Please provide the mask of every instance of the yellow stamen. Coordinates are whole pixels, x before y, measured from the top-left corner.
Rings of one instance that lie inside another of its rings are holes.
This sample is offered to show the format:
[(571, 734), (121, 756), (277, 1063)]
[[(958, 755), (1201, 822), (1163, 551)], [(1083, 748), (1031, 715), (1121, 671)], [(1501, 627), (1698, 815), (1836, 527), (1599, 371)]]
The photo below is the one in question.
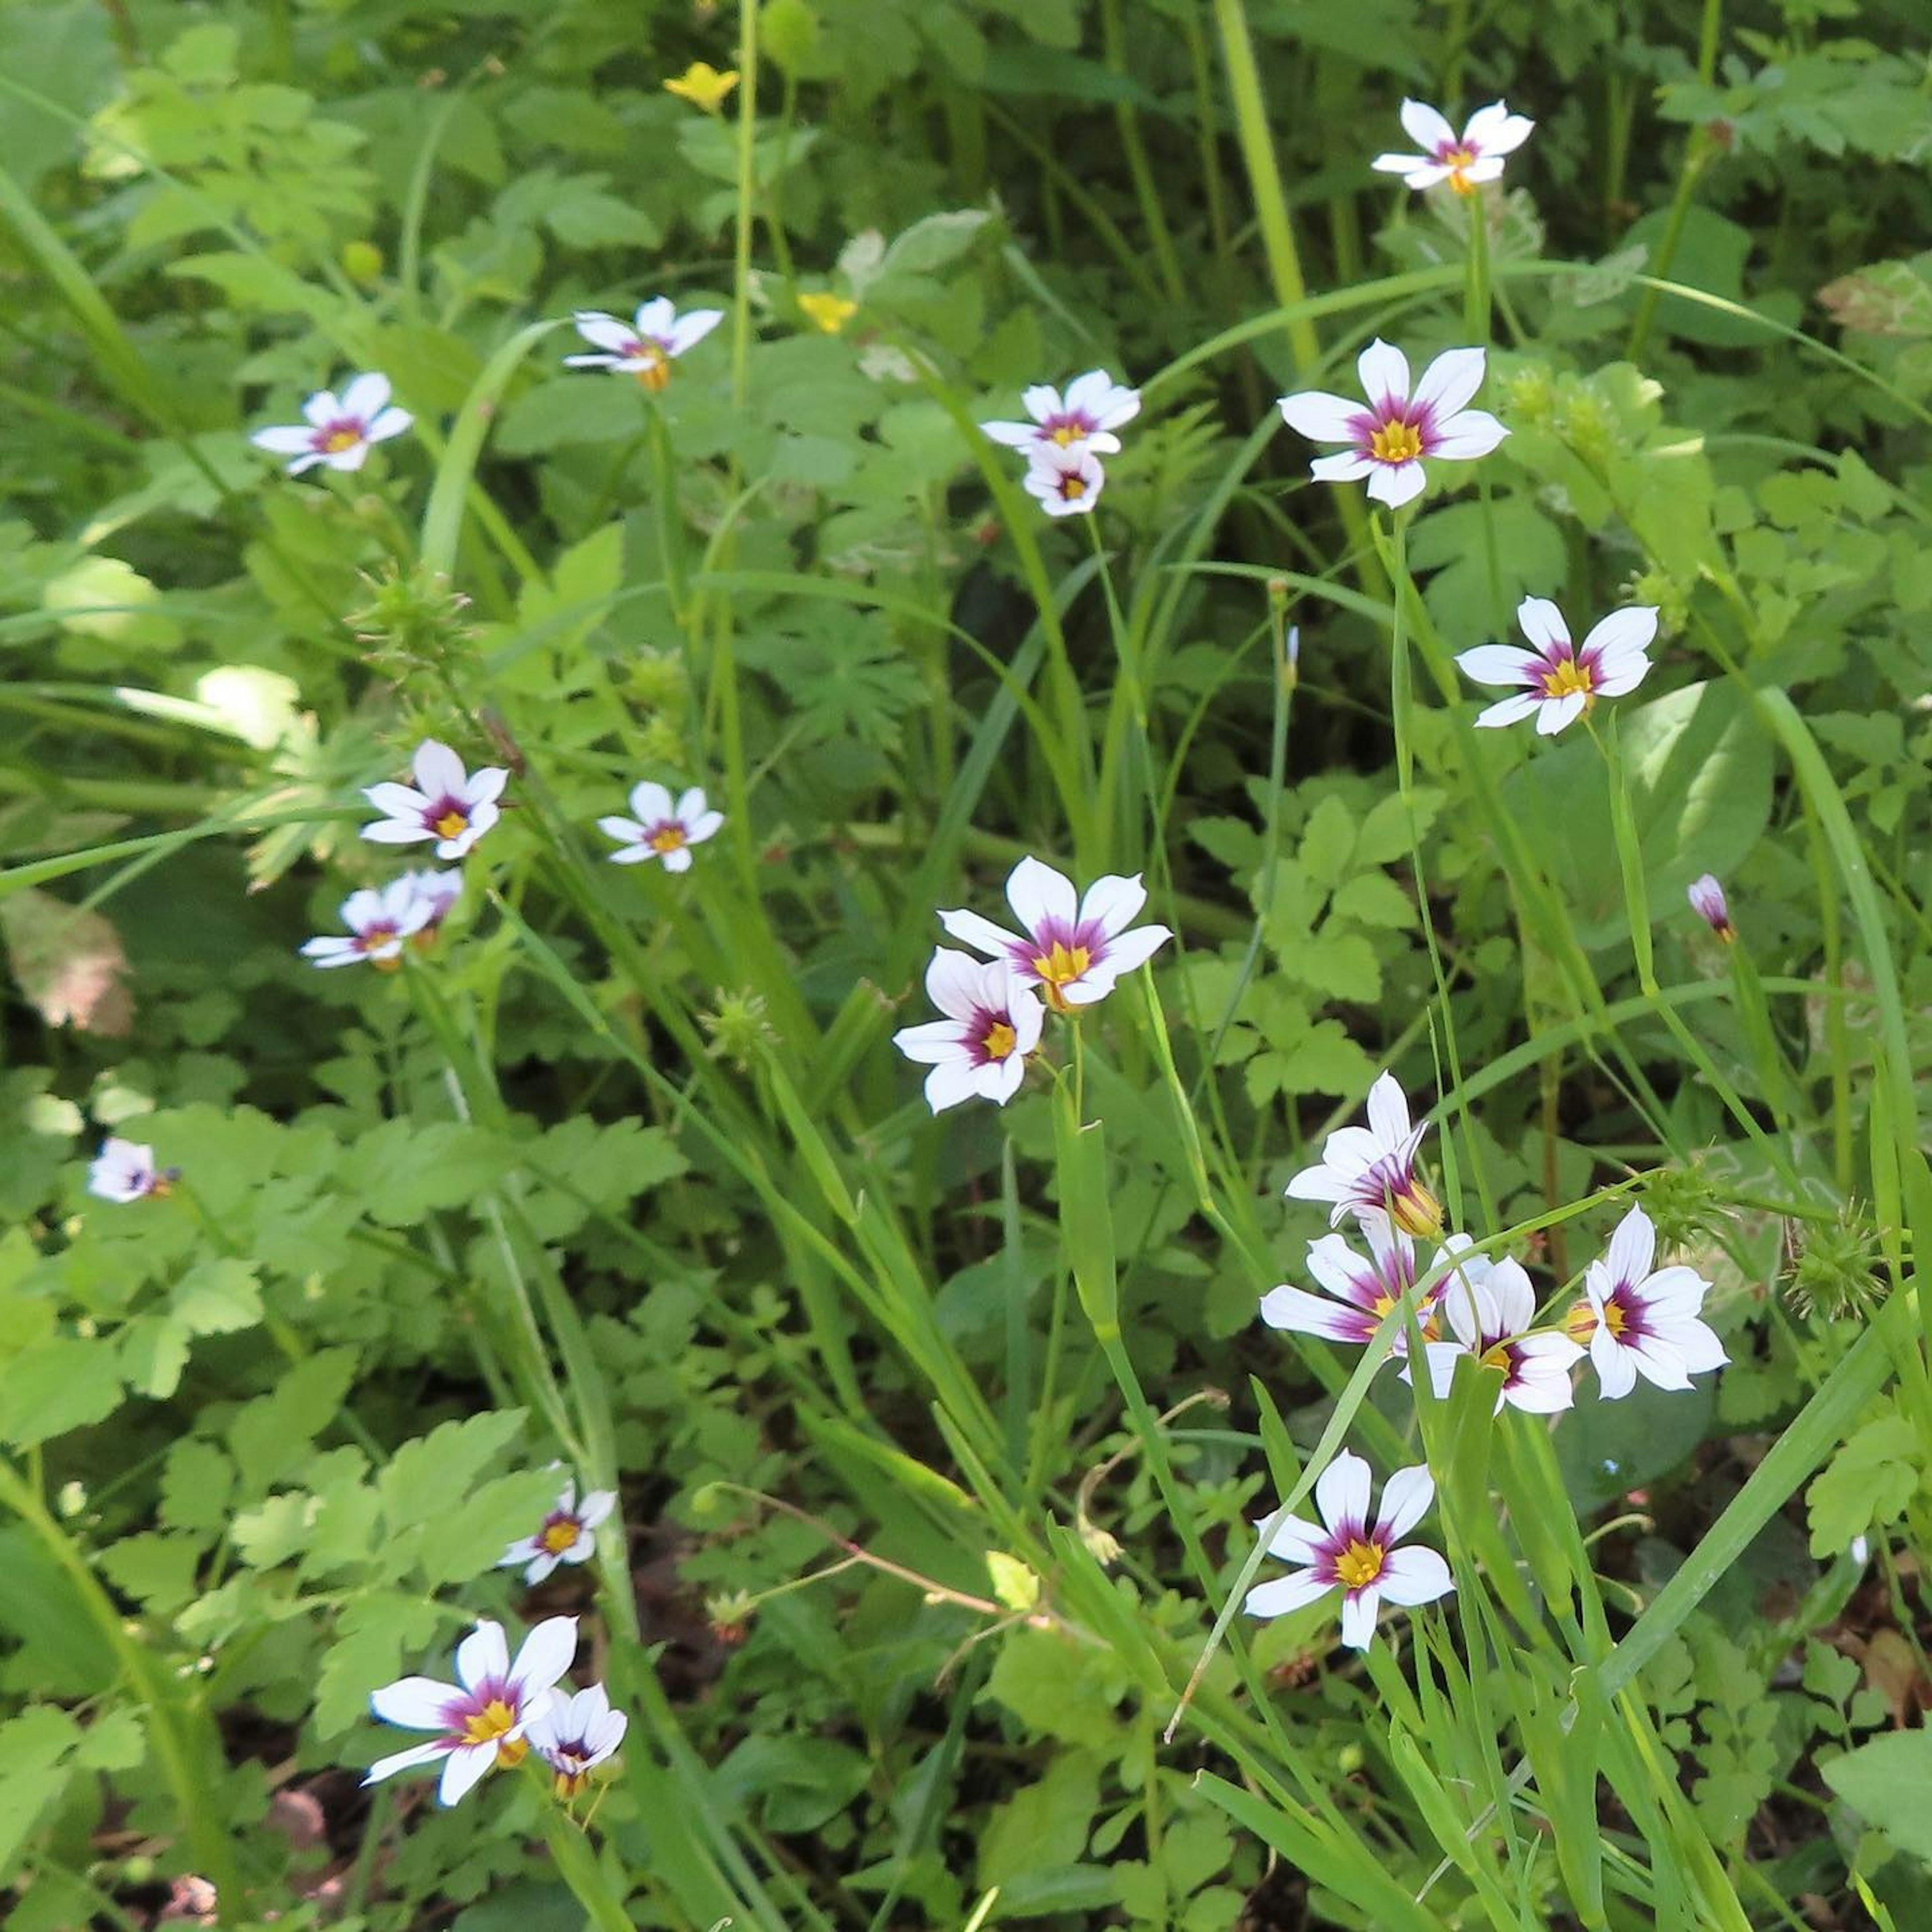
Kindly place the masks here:
[(1589, 664), (1580, 659), (1567, 658), (1544, 675), (1545, 694), (1554, 699), (1576, 694), (1594, 699), (1594, 676)]
[(1398, 419), (1382, 423), (1372, 432), (1370, 442), (1370, 452), (1376, 459), (1392, 464), (1400, 464), (1420, 458), (1423, 448), (1420, 432), (1412, 424)]
[(638, 382), (650, 392), (659, 392), (668, 385), (671, 376), (671, 359), (659, 344), (641, 342), (632, 344), (628, 352), (632, 358), (640, 359), (642, 365), (633, 372)]
[(464, 1721), (464, 1735), (466, 1742), (482, 1743), (500, 1738), (514, 1727), (518, 1718), (506, 1702), (500, 1698), (490, 1700), (480, 1711), (472, 1712)]
[(1082, 976), (1091, 964), (1091, 954), (1088, 948), (1079, 946), (1070, 947), (1057, 940), (1048, 952), (1035, 956), (1030, 964), (1042, 982), (1041, 990), (1050, 1007), (1063, 1014), (1069, 1010), (1063, 986)]
[(1078, 439), (1082, 432), (1072, 423), (1063, 422), (1054, 427), (1050, 433), (1052, 440), (1063, 447), (1070, 446)]
[(1347, 1549), (1335, 1560), (1337, 1579), (1349, 1590), (1359, 1590), (1376, 1580), (1384, 1568), (1385, 1551), (1380, 1544), (1357, 1538), (1352, 1540)]
[(1628, 1322), (1625, 1311), (1618, 1302), (1612, 1300), (1606, 1304), (1604, 1315), (1605, 1324), (1613, 1338), (1622, 1336), (1628, 1328)]
[(460, 836), (469, 826), (467, 815), (459, 808), (452, 806), (433, 821), (431, 828), (440, 838), (450, 839)]
[(687, 836), (683, 827), (677, 824), (666, 824), (650, 834), (647, 842), (653, 850), (663, 854), (680, 850), (688, 843)]
[(338, 426), (327, 432), (320, 447), (325, 454), (338, 454), (355, 447), (364, 439), (359, 427), (344, 424)]
[(1479, 1359), (1480, 1366), (1501, 1370), (1507, 1375), (1511, 1369), (1509, 1342), (1504, 1341), (1497, 1342), (1484, 1353)]
[(1087, 494), (1089, 486), (1084, 477), (1078, 472), (1070, 471), (1063, 474), (1059, 485), (1060, 493), (1066, 501), (1078, 501)]
[(1450, 150), (1440, 158), (1443, 164), (1450, 168), (1449, 181), (1453, 190), (1459, 194), (1467, 195), (1474, 193), (1478, 184), (1469, 178), (1467, 170), (1480, 158), (1476, 152), (1467, 147), (1460, 147)]
[(990, 1059), (1001, 1060), (1010, 1056), (1016, 1047), (1017, 1038), (1016, 1030), (1010, 1024), (1003, 1021), (996, 1022), (986, 1031), (982, 1048)]
[(561, 1556), (574, 1548), (580, 1531), (580, 1526), (574, 1519), (567, 1518), (548, 1526), (541, 1532), (538, 1540), (544, 1550), (550, 1554)]
[(496, 1763), (499, 1768), (513, 1768), (521, 1762), (527, 1754), (530, 1747), (526, 1739), (520, 1738), (504, 1739), (497, 1747)]

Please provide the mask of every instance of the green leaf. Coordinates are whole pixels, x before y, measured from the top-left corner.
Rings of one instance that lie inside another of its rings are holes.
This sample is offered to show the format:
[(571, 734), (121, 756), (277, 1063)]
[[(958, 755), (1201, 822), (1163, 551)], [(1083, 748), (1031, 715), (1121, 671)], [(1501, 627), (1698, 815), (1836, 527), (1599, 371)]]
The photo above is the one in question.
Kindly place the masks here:
[(262, 1316), (260, 1288), (251, 1268), (241, 1260), (224, 1258), (202, 1262), (191, 1270), (176, 1287), (171, 1299), (173, 1313), (191, 1334), (232, 1334), (256, 1324)]
[[(339, 1414), (355, 1374), (358, 1354), (351, 1348), (322, 1350), (289, 1370), (274, 1390), (243, 1406), (229, 1424), (228, 1438), (244, 1481), (254, 1491), (263, 1491), (292, 1473), (307, 1459), (314, 1438)], [(226, 1472), (226, 1461), (212, 1446), (189, 1444), (216, 1460)]]
[(8, 1361), (0, 1379), (0, 1439), (18, 1448), (29, 1448), (70, 1430), (100, 1422), (118, 1407), (124, 1391), (116, 1349), (111, 1342), (58, 1337), (27, 1348)]
[(461, 1504), (487, 1466), (517, 1439), (525, 1427), (524, 1411), (488, 1412), (442, 1425), (426, 1437), (404, 1444), (378, 1479), (377, 1487), (392, 1533), (434, 1520)]
[(556, 1501), (560, 1480), (555, 1472), (540, 1468), (505, 1476), (488, 1483), (459, 1506), (440, 1514), (425, 1526), (417, 1558), (424, 1581), (432, 1586), (470, 1581), (497, 1563), (508, 1544), (534, 1532)]
[(1826, 1783), (1864, 1819), (1904, 1850), (1932, 1861), (1932, 1731), (1921, 1728), (1879, 1738), (1820, 1767)]
[[(314, 1722), (316, 1733), (325, 1738), (338, 1735), (368, 1714), (369, 1694), (403, 1675), (405, 1654), (413, 1658), (436, 1632), (440, 1618), (435, 1606), (417, 1598), (379, 1591), (364, 1591), (351, 1598), (343, 1611), (336, 1638), (320, 1666)], [(448, 1682), (444, 1666), (431, 1666)]]
[(1917, 1432), (1907, 1418), (1889, 1413), (1864, 1425), (1838, 1450), (1826, 1468), (1814, 1480), (1806, 1497), (1811, 1555), (1820, 1558), (1835, 1556), (1875, 1524), (1887, 1524), (1900, 1516), (1918, 1490), (1921, 1480)]

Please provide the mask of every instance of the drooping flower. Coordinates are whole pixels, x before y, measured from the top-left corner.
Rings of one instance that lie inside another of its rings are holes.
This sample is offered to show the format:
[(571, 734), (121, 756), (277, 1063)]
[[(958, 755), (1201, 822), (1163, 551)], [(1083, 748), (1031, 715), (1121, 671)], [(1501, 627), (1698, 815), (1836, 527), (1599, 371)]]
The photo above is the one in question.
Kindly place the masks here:
[(512, 1664), (501, 1624), (482, 1618), (455, 1650), (455, 1685), (420, 1676), (407, 1677), (371, 1693), (370, 1708), (379, 1720), (403, 1728), (436, 1732), (430, 1741), (377, 1760), (366, 1772), (364, 1786), (415, 1766), (442, 1762), (437, 1799), (446, 1807), (456, 1804), (494, 1766), (513, 1767), (527, 1754), (526, 1728), (553, 1705), (553, 1687), (568, 1670), (576, 1653), (577, 1618), (562, 1616), (547, 1619), (531, 1629)]
[(647, 391), (661, 392), (670, 381), (673, 362), (706, 337), (724, 317), (723, 310), (697, 308), (680, 316), (669, 298), (657, 296), (640, 304), (631, 325), (602, 311), (577, 311), (572, 318), (580, 334), (598, 352), (565, 357), (566, 367), (598, 368), (632, 375)]
[(1004, 959), (986, 963), (951, 949), (936, 948), (926, 974), (926, 992), (946, 1018), (902, 1029), (893, 1035), (893, 1042), (908, 1059), (932, 1067), (925, 1082), (925, 1097), (934, 1114), (976, 1096), (1005, 1106), (1022, 1084), (1027, 1058), (1039, 1046), (1046, 1016), (1040, 1001)]
[(1346, 443), (1346, 452), (1316, 459), (1310, 472), (1318, 480), (1340, 482), (1368, 478), (1367, 494), (1394, 508), (1414, 499), (1425, 486), (1425, 460), (1472, 460), (1494, 450), (1509, 432), (1492, 414), (1465, 407), (1484, 378), (1486, 352), (1480, 347), (1450, 349), (1435, 358), (1412, 392), (1409, 366), (1402, 352), (1378, 338), (1363, 351), (1357, 365), (1366, 404), (1316, 391), (1281, 397), (1277, 404), (1287, 424), (1314, 442)]
[(1410, 189), (1424, 190), (1446, 179), (1458, 194), (1472, 194), (1478, 184), (1500, 178), (1504, 170), (1502, 158), (1520, 147), (1535, 126), (1534, 121), (1510, 112), (1502, 100), (1478, 110), (1469, 118), (1460, 136), (1438, 110), (1418, 100), (1405, 99), (1400, 114), (1405, 130), (1423, 151), (1420, 154), (1383, 153), (1371, 163), (1375, 170), (1400, 174)]
[(1372, 1085), (1366, 1103), (1369, 1126), (1338, 1128), (1324, 1140), (1321, 1161), (1294, 1174), (1284, 1190), (1291, 1198), (1332, 1203), (1330, 1226), (1338, 1226), (1346, 1216), (1385, 1216), (1404, 1232), (1416, 1237), (1433, 1237), (1442, 1228), (1442, 1205), (1416, 1174), (1416, 1157), (1429, 1127), (1426, 1122), (1412, 1128), (1407, 1098), (1393, 1075), (1384, 1071)]
[(1550, 600), (1527, 596), (1518, 607), (1517, 621), (1532, 648), (1486, 644), (1459, 654), (1456, 661), (1467, 676), (1481, 683), (1527, 687), (1486, 708), (1474, 721), (1479, 727), (1504, 727), (1534, 715), (1538, 734), (1552, 736), (1591, 710), (1599, 698), (1624, 695), (1636, 687), (1652, 667), (1646, 650), (1655, 636), (1658, 614), (1655, 607), (1631, 606), (1611, 613), (1594, 626), (1580, 648), (1573, 643), (1561, 611)]
[(344, 935), (320, 935), (308, 940), (298, 950), (321, 968), (332, 968), (364, 962), (392, 970), (400, 966), (404, 943), (429, 925), (434, 903), (421, 892), (412, 875), (404, 875), (380, 890), (360, 889), (343, 903), (340, 914), (348, 931)]
[(88, 1191), (97, 1197), (118, 1204), (125, 1204), (150, 1197), (165, 1197), (178, 1175), (178, 1168), (158, 1167), (152, 1148), (110, 1136), (103, 1141), (97, 1157), (89, 1165), (87, 1184)]
[(1006, 881), (1006, 896), (1025, 936), (1016, 935), (968, 909), (940, 910), (938, 916), (948, 934), (990, 957), (1009, 962), (1024, 982), (1038, 986), (1048, 1004), (1060, 1012), (1092, 1004), (1110, 994), (1119, 976), (1142, 966), (1173, 934), (1165, 925), (1151, 925), (1127, 930), (1146, 904), (1147, 894), (1140, 875), (1103, 875), (1079, 898), (1070, 878), (1030, 856), (1018, 862)]
[(1495, 1406), (1497, 1413), (1506, 1404), (1528, 1412), (1547, 1414), (1568, 1408), (1574, 1398), (1569, 1372), (1582, 1358), (1584, 1348), (1570, 1335), (1556, 1330), (1534, 1330), (1535, 1295), (1527, 1274), (1516, 1261), (1471, 1256), (1446, 1282), (1437, 1309), (1454, 1338), (1425, 1345), (1432, 1384), (1438, 1397), (1449, 1394), (1457, 1359), (1466, 1354), (1474, 1356), (1484, 1366), (1503, 1370), (1504, 1380)]
[[(1358, 1346), (1366, 1345), (1400, 1300), (1420, 1280), (1413, 1240), (1381, 1212), (1364, 1212), (1360, 1220), (1371, 1252), (1364, 1258), (1342, 1234), (1331, 1234), (1309, 1244), (1306, 1268), (1326, 1293), (1319, 1295), (1290, 1284), (1277, 1286), (1261, 1298), (1260, 1314), (1269, 1326)], [(1415, 1319), (1425, 1341), (1438, 1340), (1441, 1322), (1436, 1310), (1448, 1283), (1437, 1281), (1415, 1304)], [(1453, 1233), (1444, 1238), (1436, 1263), (1472, 1246), (1468, 1236)], [(1395, 1329), (1392, 1354), (1406, 1355), (1408, 1345), (1406, 1322)]]
[(1654, 1270), (1656, 1231), (1641, 1207), (1633, 1207), (1613, 1232), (1606, 1258), (1591, 1262), (1585, 1274), (1585, 1298), (1574, 1305), (1564, 1323), (1570, 1334), (1587, 1347), (1604, 1398), (1616, 1399), (1630, 1394), (1640, 1374), (1658, 1388), (1675, 1390), (1689, 1388), (1690, 1376), (1724, 1366), (1729, 1358), (1714, 1330), (1701, 1319), (1701, 1310), (1711, 1284), (1686, 1264)]
[(1064, 448), (1048, 446), (1036, 446), (1023, 479), (1024, 488), (1040, 502), (1048, 515), (1057, 518), (1091, 514), (1106, 480), (1102, 467), (1089, 448), (1077, 445)]
[(632, 864), (660, 859), (667, 872), (683, 872), (692, 864), (692, 847), (712, 838), (724, 822), (723, 814), (707, 807), (705, 791), (697, 787), (688, 788), (674, 802), (668, 787), (647, 780), (634, 786), (629, 796), (633, 817), (609, 816), (598, 820), (598, 829), (619, 842), (620, 849), (610, 855), (614, 863)]
[(1250, 1615), (1272, 1618), (1312, 1603), (1339, 1586), (1344, 1592), (1340, 1634), (1342, 1642), (1359, 1651), (1369, 1646), (1382, 1601), (1409, 1608), (1438, 1600), (1454, 1588), (1448, 1564), (1438, 1552), (1424, 1547), (1397, 1546), (1429, 1509), (1435, 1486), (1425, 1466), (1397, 1470), (1384, 1486), (1380, 1515), (1370, 1521), (1371, 1473), (1366, 1461), (1344, 1449), (1324, 1470), (1314, 1489), (1321, 1524), (1290, 1516), (1274, 1528), (1267, 1546), (1270, 1554), (1299, 1567), (1288, 1576), (1257, 1586), (1248, 1594), (1244, 1606)]
[(583, 1788), (592, 1769), (616, 1754), (628, 1728), (626, 1714), (611, 1709), (604, 1687), (594, 1684), (566, 1700), (554, 1700), (548, 1709), (532, 1720), (526, 1733), (529, 1743), (555, 1772), (555, 1792), (559, 1798), (574, 1798)]
[(304, 424), (266, 428), (253, 433), (249, 440), (258, 448), (291, 458), (286, 472), (296, 476), (320, 464), (343, 472), (359, 470), (374, 444), (395, 436), (410, 428), (414, 419), (410, 412), (389, 405), (391, 385), (386, 376), (371, 372), (355, 376), (340, 398), (327, 389), (310, 394), (303, 405)]
[(734, 69), (721, 72), (704, 61), (693, 62), (682, 76), (664, 80), (662, 86), (666, 92), (692, 103), (708, 114), (717, 115), (724, 99), (737, 85), (740, 76)]
[(1726, 898), (1721, 885), (1714, 875), (1707, 873), (1694, 880), (1688, 889), (1688, 897), (1693, 908), (1703, 918), (1718, 936), (1728, 944), (1735, 941), (1737, 932), (1729, 914)]
[(509, 1544), (496, 1567), (524, 1566), (525, 1583), (533, 1586), (546, 1580), (561, 1563), (582, 1564), (596, 1554), (596, 1529), (610, 1515), (617, 1501), (615, 1492), (590, 1492), (578, 1503), (574, 1482), (566, 1481), (556, 1504), (534, 1533)]
[(1118, 452), (1122, 446), (1113, 431), (1133, 418), (1142, 406), (1139, 392), (1116, 383), (1108, 372), (1096, 368), (1076, 378), (1063, 394), (1051, 385), (1036, 385), (1024, 391), (1022, 401), (1032, 421), (992, 421), (980, 425), (994, 442), (1024, 450), (1088, 448), (1097, 454)]
[(802, 292), (796, 298), (798, 308), (819, 330), (829, 334), (838, 334), (858, 310), (858, 302), (830, 290)]
[(363, 795), (386, 816), (363, 828), (362, 836), (377, 843), (399, 844), (434, 838), (437, 857), (452, 860), (464, 857), (496, 822), (500, 814), (498, 802), (507, 782), (508, 772), (502, 768), (484, 768), (469, 775), (454, 750), (432, 738), (419, 745), (412, 764), (416, 787), (387, 782), (365, 788)]
[(406, 884), (426, 910), (426, 916), (414, 936), (420, 940), (428, 941), (461, 898), (463, 886), (462, 875), (459, 871), (422, 869), (401, 874), (398, 884)]

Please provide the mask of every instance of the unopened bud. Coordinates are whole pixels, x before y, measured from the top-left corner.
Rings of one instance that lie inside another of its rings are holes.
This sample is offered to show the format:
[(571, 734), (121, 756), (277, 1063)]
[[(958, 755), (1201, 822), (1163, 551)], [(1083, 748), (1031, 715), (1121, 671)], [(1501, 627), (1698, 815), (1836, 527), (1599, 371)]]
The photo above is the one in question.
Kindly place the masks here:
[(1720, 939), (1728, 944), (1735, 941), (1737, 932), (1728, 913), (1727, 902), (1721, 886), (1714, 876), (1707, 873), (1693, 882), (1688, 889), (1688, 902)]

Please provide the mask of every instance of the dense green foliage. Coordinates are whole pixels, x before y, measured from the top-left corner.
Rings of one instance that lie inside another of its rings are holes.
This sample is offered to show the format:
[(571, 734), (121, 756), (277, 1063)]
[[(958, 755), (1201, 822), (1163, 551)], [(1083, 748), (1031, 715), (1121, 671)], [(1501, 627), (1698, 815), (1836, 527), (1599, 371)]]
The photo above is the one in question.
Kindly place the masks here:
[[(0, 1107), (0, 1904), (10, 1932), (193, 1918), (286, 1928), (1844, 1928), (1932, 1924), (1932, 1324), (1912, 1260), (1932, 1232), (1924, 1074), (1932, 1062), (1932, 254), (1927, 20), (1915, 0), (14, 0), (0, 15), (0, 928), (11, 974)], [(1558, 1321), (1633, 1199), (1700, 1276), (1730, 1366), (1684, 1390), (1489, 1417), (1495, 1377), (1465, 1370), (1443, 1400), (1256, 1314), (1326, 1222), (1282, 1190), (1388, 1067), (1433, 1124), (1424, 1163), (1454, 1226), (1522, 1262)], [(938, 908), (984, 912), (1028, 853), (1088, 881), (1140, 871), (1174, 941), (1077, 1022), (1056, 1015), (1022, 1093), (932, 1115), (892, 1033), (920, 1022)], [(468, 1624), (571, 1615), (629, 1736), (568, 1808), (531, 1764), (442, 1810), (420, 1774), (363, 1787), (372, 1689), (446, 1662)], [(1264, 1624), (1240, 1615), (1261, 1520), (1348, 1443), (1388, 1474), (1426, 1460), (1456, 1594), (1341, 1648), (1333, 1599)], [(1340, 389), (1374, 336), (1429, 357), (1478, 344), (1507, 441), (1397, 514), (1310, 475), (1278, 394)], [(461, 861), (461, 903), (397, 970), (320, 971), (297, 949), (422, 851), (366, 842), (362, 788), (400, 778), (426, 736), (508, 775), (502, 818)], [(1485, 730), (1454, 654), (1509, 639), (1521, 598), (1661, 614), (1648, 678), (1562, 736)], [(1142, 392), (1093, 515), (1048, 519), (977, 423), (1102, 364)], [(1470, 196), (1371, 172), (1406, 95), (1534, 118), (1502, 182)], [(415, 418), (358, 470), (290, 476), (249, 436), (370, 370)], [(584, 368), (570, 316), (659, 296), (725, 315), (657, 388)], [(614, 865), (596, 826), (641, 778), (704, 788), (725, 822), (686, 872)], [(621, 1498), (590, 1561), (530, 1588), (498, 1558), (556, 1500), (558, 1463)], [(151, 1145), (177, 1182), (124, 1204), (87, 1190), (104, 1134)], [(1734, 945), (1686, 904), (1702, 873), (1725, 883)]]

